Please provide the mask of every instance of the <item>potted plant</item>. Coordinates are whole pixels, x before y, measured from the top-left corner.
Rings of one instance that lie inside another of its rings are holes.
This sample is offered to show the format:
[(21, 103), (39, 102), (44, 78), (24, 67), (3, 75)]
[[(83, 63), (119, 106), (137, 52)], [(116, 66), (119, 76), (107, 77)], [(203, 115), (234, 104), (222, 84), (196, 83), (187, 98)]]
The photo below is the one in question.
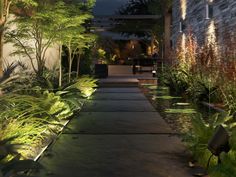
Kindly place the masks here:
[(95, 76), (99, 78), (104, 78), (108, 77), (108, 67), (105, 55), (106, 55), (106, 53), (103, 49), (99, 48), (97, 51), (98, 57), (98, 62), (99, 63), (95, 64)]

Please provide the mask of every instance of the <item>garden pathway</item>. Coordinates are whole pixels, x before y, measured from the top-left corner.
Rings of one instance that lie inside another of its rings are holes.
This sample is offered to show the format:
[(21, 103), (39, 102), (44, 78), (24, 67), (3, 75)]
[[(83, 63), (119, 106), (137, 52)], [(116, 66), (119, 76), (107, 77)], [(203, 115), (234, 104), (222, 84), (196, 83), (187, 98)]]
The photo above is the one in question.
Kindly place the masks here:
[[(45, 154), (40, 161), (46, 168), (40, 172), (40, 177), (44, 177), (48, 176), (53, 177), (187, 177), (192, 176), (190, 170), (187, 166), (188, 163), (185, 148), (179, 139), (155, 110), (139, 89), (139, 88), (132, 84), (125, 88), (123, 82), (119, 88), (112, 87), (106, 88), (99, 88), (92, 98), (85, 105), (77, 118), (72, 119), (67, 128), (60, 136), (56, 142)], [(112, 84), (107, 85), (112, 86)]]

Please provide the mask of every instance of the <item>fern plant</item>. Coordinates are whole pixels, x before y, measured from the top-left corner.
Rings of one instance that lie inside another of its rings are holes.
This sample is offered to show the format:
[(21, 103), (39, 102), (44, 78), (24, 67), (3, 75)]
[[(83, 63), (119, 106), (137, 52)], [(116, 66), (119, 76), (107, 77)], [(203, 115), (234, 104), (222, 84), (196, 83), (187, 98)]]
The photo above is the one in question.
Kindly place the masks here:
[(46, 91), (42, 92), (44, 93), (34, 96), (29, 95), (9, 94), (3, 95), (0, 100), (0, 104), (2, 104), (0, 111), (0, 122), (1, 134), (3, 138), (8, 138), (12, 136), (18, 136), (14, 141), (17, 143), (21, 143), (32, 146), (32, 149), (28, 151), (24, 150), (24, 155), (28, 155), (32, 154), (32, 150), (36, 147), (41, 145), (45, 138), (53, 134), (62, 126), (59, 120), (67, 118), (73, 114), (73, 113), (69, 105), (58, 96), (54, 93)]
[(34, 169), (35, 171), (43, 167), (38, 163), (32, 160), (25, 160), (21, 159), (21, 154), (18, 153), (18, 150), (20, 146), (19, 144), (14, 144), (10, 143), (16, 138), (14, 137), (10, 137), (12, 138), (4, 139), (0, 140), (0, 176), (3, 177), (25, 177), (30, 175), (26, 175), (26, 171)]
[(83, 76), (76, 80), (76, 82), (63, 90), (68, 90), (68, 91), (70, 90), (77, 89), (81, 92), (81, 96), (85, 98), (87, 98), (91, 96), (96, 90), (97, 84), (96, 85), (97, 79), (92, 78), (86, 75), (84, 76)]
[(209, 138), (211, 137), (214, 131), (214, 127), (206, 122), (202, 117), (200, 114), (198, 114), (192, 117), (192, 127), (191, 131), (186, 134), (184, 139), (187, 144), (193, 155), (194, 159), (198, 160), (199, 163), (203, 165), (206, 165), (207, 160), (210, 156), (211, 154), (209, 150), (208, 152), (207, 146)]

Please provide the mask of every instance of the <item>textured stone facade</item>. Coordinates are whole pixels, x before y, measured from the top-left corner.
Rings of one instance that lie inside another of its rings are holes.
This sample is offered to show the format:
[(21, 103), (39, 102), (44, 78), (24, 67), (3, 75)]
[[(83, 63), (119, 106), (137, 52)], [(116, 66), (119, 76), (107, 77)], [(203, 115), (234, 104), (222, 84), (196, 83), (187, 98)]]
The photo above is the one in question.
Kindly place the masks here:
[[(236, 0), (173, 0), (172, 21), (172, 41), (174, 49), (177, 46), (179, 37), (184, 34), (188, 34), (189, 32), (195, 36), (199, 45), (206, 43), (208, 39), (214, 37), (219, 47), (223, 50), (229, 47), (229, 43), (236, 44)], [(206, 4), (210, 3), (213, 10), (212, 17), (206, 20)], [(182, 33), (179, 31), (180, 21), (183, 17), (183, 13), (185, 14), (186, 10), (186, 14), (184, 17), (183, 22), (185, 27)]]

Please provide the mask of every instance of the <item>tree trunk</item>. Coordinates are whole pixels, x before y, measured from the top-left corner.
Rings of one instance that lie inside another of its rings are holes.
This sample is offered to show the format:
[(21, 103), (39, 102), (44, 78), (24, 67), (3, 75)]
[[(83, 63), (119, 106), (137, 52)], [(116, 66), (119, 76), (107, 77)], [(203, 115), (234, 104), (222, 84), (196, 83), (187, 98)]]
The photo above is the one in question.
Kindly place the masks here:
[(0, 27), (1, 28), (0, 31), (0, 78), (3, 74), (3, 43), (4, 33), (3, 26)]
[(61, 65), (62, 59), (62, 46), (60, 43), (59, 48), (59, 77), (58, 84), (60, 88), (62, 85), (62, 63)]
[(41, 77), (43, 76), (45, 65), (44, 61), (45, 61), (42, 54), (43, 53), (42, 49), (43, 41), (42, 43), (43, 39), (41, 36), (43, 35), (39, 35), (39, 38), (38, 36), (39, 43), (36, 49), (36, 55), (38, 67), (38, 76)]
[(80, 63), (81, 55), (79, 52), (79, 55), (77, 59), (77, 78), (79, 75), (80, 67)]
[(68, 48), (68, 62), (69, 66), (68, 71), (68, 81), (70, 84), (71, 80), (71, 76), (72, 64), (72, 52), (70, 48)]
[(0, 0), (0, 22), (1, 20), (0, 29), (0, 78), (3, 74), (3, 42), (4, 32), (5, 20), (6, 20), (4, 16), (5, 2), (4, 0)]
[(165, 32), (164, 33), (164, 59), (169, 62), (171, 62), (170, 59), (171, 61), (170, 57), (171, 51), (171, 13), (167, 11), (166, 11), (164, 15), (165, 20), (163, 21), (165, 21), (164, 28)]

